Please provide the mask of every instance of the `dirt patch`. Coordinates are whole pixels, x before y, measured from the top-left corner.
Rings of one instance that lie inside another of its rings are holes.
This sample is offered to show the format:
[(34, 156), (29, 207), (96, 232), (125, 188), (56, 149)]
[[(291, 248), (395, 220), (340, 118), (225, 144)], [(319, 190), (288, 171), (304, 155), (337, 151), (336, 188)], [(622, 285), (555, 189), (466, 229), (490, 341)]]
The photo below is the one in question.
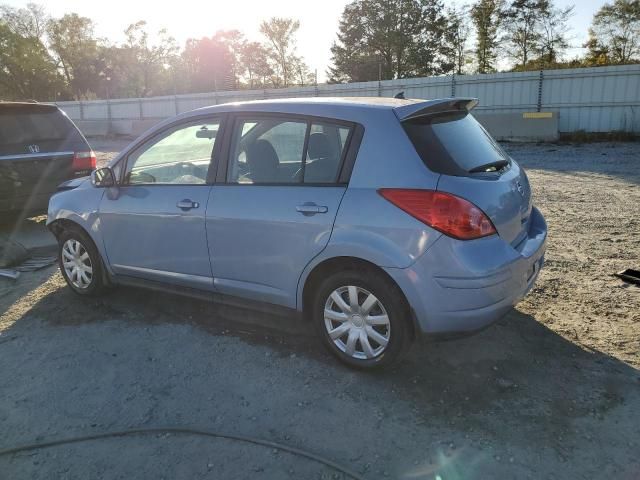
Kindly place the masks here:
[[(368, 478), (598, 478), (639, 478), (640, 374), (640, 289), (609, 275), (640, 264), (639, 224), (640, 212), (640, 144), (600, 144), (592, 146), (507, 145), (511, 152), (528, 170), (536, 201), (551, 227), (546, 264), (535, 289), (511, 314), (476, 336), (449, 342), (416, 344), (407, 359), (395, 369), (371, 374), (356, 373), (339, 365), (321, 349), (309, 328), (294, 321), (183, 298), (137, 290), (118, 289), (98, 300), (87, 301), (72, 294), (54, 268), (24, 275), (0, 299), (0, 414), (1, 448), (39, 439), (143, 426), (189, 426), (263, 438), (303, 448), (344, 464)], [(292, 456), (257, 447), (178, 436), (105, 440), (0, 458), (0, 470), (9, 478), (254, 478), (341, 478), (338, 473)]]

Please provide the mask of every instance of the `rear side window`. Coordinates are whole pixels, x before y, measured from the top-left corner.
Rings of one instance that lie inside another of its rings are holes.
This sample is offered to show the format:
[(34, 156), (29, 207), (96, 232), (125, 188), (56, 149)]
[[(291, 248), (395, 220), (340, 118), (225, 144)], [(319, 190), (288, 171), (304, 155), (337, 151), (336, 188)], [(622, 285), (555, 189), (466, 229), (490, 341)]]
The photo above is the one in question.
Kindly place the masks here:
[(40, 111), (13, 109), (2, 109), (0, 106), (0, 143), (5, 144), (31, 144), (46, 141), (63, 140), (71, 138), (79, 137), (72, 123), (59, 110)]
[(452, 175), (466, 175), (478, 167), (502, 161), (508, 161), (508, 156), (497, 143), (472, 115), (465, 113), (426, 117), (402, 123), (404, 128), (418, 153), (429, 169), (437, 173)]
[(239, 119), (236, 123), (233, 139), (227, 181), (231, 183), (252, 184), (331, 184), (337, 182), (341, 164), (350, 137), (351, 127), (330, 122), (278, 117), (262, 117)]

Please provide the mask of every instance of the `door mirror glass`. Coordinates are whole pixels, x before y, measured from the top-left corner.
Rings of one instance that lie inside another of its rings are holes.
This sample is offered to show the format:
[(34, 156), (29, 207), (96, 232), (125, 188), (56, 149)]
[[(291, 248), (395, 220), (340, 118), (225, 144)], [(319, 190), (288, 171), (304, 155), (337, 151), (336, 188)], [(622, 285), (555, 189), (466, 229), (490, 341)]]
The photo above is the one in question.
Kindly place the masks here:
[(100, 168), (92, 172), (91, 177), (92, 184), (97, 187), (101, 187), (102, 188), (107, 187), (111, 187), (116, 185), (115, 176), (111, 168), (107, 167), (103, 167), (105, 168)]

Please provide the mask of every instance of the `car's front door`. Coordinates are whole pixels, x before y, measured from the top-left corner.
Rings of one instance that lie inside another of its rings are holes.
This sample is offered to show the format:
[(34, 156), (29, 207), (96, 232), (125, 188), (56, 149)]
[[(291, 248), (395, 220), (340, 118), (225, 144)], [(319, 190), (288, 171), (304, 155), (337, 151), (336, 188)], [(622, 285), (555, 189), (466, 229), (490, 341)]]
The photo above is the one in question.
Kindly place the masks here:
[(100, 204), (100, 227), (109, 264), (115, 274), (181, 285), (186, 287), (213, 290), (213, 284), (205, 227), (205, 212), (211, 187), (207, 181), (216, 145), (217, 132), (220, 128), (220, 119), (207, 118), (174, 126), (155, 136), (129, 154), (122, 169), (121, 183), (118, 189), (106, 192)]
[(295, 307), (297, 284), (304, 267), (323, 250), (329, 240), (336, 214), (346, 187), (339, 179), (340, 169), (353, 126), (336, 122), (318, 121), (295, 117), (244, 114), (237, 117), (230, 137), (229, 160), (219, 172), (219, 177), (211, 192), (207, 212), (207, 231), (216, 291), (222, 293), (291, 307)]

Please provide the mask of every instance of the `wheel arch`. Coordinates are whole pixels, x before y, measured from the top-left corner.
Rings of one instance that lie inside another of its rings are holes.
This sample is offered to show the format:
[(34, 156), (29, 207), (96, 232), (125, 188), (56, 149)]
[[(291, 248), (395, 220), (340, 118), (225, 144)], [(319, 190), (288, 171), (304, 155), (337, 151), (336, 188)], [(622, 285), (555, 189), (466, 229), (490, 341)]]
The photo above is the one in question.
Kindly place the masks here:
[(67, 218), (61, 218), (53, 221), (47, 226), (54, 236), (58, 239), (61, 234), (66, 230), (79, 230), (89, 236), (93, 240), (92, 236), (89, 231), (79, 223), (74, 221)]
[(299, 309), (303, 314), (303, 318), (311, 318), (309, 310), (312, 304), (312, 297), (315, 289), (324, 277), (335, 272), (347, 269), (366, 270), (374, 274), (379, 274), (385, 278), (396, 287), (398, 292), (402, 297), (410, 317), (411, 333), (412, 337), (415, 337), (417, 324), (415, 315), (403, 291), (394, 279), (383, 269), (377, 265), (369, 261), (362, 258), (351, 256), (337, 256), (324, 259), (313, 266), (313, 267), (304, 278), (299, 296)]

